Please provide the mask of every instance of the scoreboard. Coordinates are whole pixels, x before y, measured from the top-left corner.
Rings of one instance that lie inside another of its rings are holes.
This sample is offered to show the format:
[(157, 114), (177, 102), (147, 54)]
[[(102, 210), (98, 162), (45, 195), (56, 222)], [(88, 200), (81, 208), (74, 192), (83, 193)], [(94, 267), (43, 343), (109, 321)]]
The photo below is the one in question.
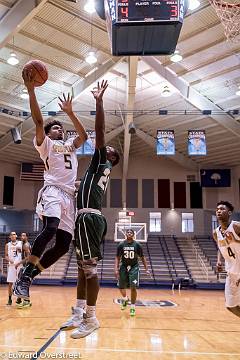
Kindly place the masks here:
[(117, 0), (116, 5), (116, 22), (127, 22), (131, 23), (142, 22), (156, 22), (183, 21), (183, 4), (180, 4), (180, 0), (176, 0), (168, 1), (170, 0), (152, 1), (153, 0), (147, 1), (123, 0)]
[(187, 10), (187, 0), (162, 0), (158, 1), (152, 0), (97, 0), (104, 3), (104, 9), (105, 13), (104, 18), (106, 19), (107, 27), (111, 44), (112, 54), (117, 56), (126, 55), (161, 55), (172, 54), (175, 50), (182, 25), (184, 16)]

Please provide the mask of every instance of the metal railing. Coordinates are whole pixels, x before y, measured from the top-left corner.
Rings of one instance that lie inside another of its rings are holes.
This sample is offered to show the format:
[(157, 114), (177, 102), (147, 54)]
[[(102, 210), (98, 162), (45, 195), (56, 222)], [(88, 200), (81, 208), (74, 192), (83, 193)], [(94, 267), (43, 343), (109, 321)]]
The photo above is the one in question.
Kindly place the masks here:
[(188, 242), (195, 254), (195, 259), (196, 257), (197, 262), (200, 266), (202, 271), (206, 277), (207, 281), (209, 280), (209, 272), (204, 260), (204, 259), (201, 255), (198, 248), (194, 245), (193, 240), (191, 236), (190, 235), (187, 239)]

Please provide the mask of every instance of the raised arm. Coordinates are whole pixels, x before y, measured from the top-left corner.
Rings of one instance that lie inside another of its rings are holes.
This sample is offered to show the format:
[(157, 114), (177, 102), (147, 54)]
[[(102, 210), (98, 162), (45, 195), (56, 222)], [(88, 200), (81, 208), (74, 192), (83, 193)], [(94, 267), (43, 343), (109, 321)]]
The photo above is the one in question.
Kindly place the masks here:
[(32, 73), (32, 71), (29, 71), (23, 70), (22, 75), (25, 85), (28, 91), (29, 97), (30, 106), (32, 118), (36, 126), (36, 142), (39, 147), (43, 142), (45, 137), (43, 119), (37, 100), (35, 93), (34, 83), (34, 79)]
[(87, 139), (87, 135), (85, 130), (82, 124), (78, 118), (77, 118), (72, 109), (72, 95), (71, 97), (69, 93), (68, 94), (67, 98), (64, 93), (63, 95), (63, 99), (59, 97), (60, 102), (59, 105), (62, 111), (66, 113), (72, 122), (76, 131), (77, 131), (78, 136), (74, 139), (73, 143), (75, 147), (76, 148), (80, 147), (82, 143), (84, 143)]
[(105, 120), (103, 104), (103, 95), (108, 85), (107, 81), (102, 80), (101, 86), (98, 81), (97, 87), (93, 89), (92, 93), (96, 101), (96, 115), (95, 122), (96, 142), (96, 146), (95, 144), (96, 149), (104, 148), (105, 144)]

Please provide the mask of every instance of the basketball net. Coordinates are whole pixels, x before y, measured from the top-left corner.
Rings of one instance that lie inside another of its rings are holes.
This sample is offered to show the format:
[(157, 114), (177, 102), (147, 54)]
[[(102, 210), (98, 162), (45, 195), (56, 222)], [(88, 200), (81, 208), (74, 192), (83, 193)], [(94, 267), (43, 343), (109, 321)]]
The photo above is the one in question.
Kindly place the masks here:
[(232, 4), (221, 0), (209, 0), (209, 1), (215, 10), (224, 27), (224, 32), (227, 39), (233, 42), (236, 42), (240, 40), (240, 4), (239, 0), (232, 0)]

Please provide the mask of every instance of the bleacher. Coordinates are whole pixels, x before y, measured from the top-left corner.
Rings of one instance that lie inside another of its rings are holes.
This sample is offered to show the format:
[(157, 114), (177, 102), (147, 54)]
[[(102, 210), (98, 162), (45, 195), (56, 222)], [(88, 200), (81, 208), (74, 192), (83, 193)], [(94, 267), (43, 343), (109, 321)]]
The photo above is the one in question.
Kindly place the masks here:
[[(215, 271), (215, 267), (217, 255), (217, 250), (216, 245), (211, 238), (206, 236), (195, 237), (191, 240), (192, 249), (189, 245), (189, 239), (179, 238), (172, 236), (149, 235), (147, 243), (142, 243), (144, 254), (147, 260), (149, 269), (152, 275), (152, 279), (147, 275), (140, 260), (140, 277), (141, 285), (170, 285), (178, 278), (187, 278), (192, 279), (197, 283), (218, 283), (218, 277)], [(69, 252), (60, 259), (51, 267), (39, 275), (34, 281), (36, 283), (46, 284), (57, 283), (61, 284), (70, 283), (76, 284), (77, 280), (77, 264), (75, 252), (71, 245)], [(109, 284), (116, 285), (114, 269), (114, 264), (116, 253), (117, 243), (112, 241), (106, 240), (102, 246), (103, 260), (99, 262), (98, 269), (99, 278), (102, 284)], [(205, 263), (205, 267), (208, 268), (209, 275), (207, 279), (204, 279), (201, 266), (197, 263), (193, 249), (197, 248)], [(4, 248), (5, 244), (8, 240), (8, 234), (0, 234), (0, 257), (4, 259)], [(4, 265), (3, 274), (6, 275), (7, 269), (7, 262), (3, 261)], [(36, 237), (36, 233), (29, 235), (30, 242)], [(52, 241), (49, 246), (54, 245)]]
[(216, 275), (219, 280), (224, 280), (226, 276), (226, 273), (224, 269), (223, 268), (223, 272), (220, 275), (216, 273), (216, 268), (217, 258), (218, 248), (216, 243), (212, 237), (213, 236), (206, 236), (202, 235), (204, 236), (196, 236), (194, 237), (202, 250), (204, 254), (208, 260), (212, 268)]

